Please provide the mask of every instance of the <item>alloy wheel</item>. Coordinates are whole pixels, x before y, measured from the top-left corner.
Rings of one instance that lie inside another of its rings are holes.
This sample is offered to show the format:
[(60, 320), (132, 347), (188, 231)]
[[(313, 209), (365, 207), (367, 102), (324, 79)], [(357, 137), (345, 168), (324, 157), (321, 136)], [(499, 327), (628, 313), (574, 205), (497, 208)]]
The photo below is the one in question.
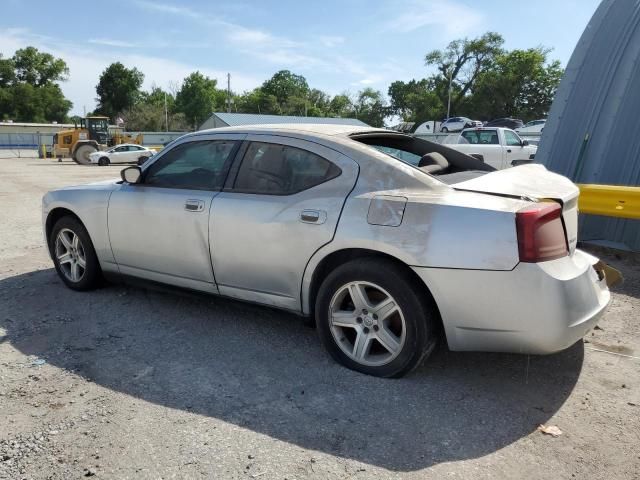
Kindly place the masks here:
[(64, 228), (57, 234), (55, 245), (55, 256), (61, 270), (67, 279), (75, 283), (79, 282), (83, 277), (86, 271), (86, 256), (84, 248), (78, 235), (70, 229)]
[(402, 351), (406, 336), (407, 327), (403, 313), (399, 305), (391, 295), (381, 287), (369, 282), (358, 281), (346, 284), (337, 290), (331, 300), (329, 308), (330, 329), (337, 345), (352, 360), (360, 364), (370, 366), (381, 366), (393, 361)]

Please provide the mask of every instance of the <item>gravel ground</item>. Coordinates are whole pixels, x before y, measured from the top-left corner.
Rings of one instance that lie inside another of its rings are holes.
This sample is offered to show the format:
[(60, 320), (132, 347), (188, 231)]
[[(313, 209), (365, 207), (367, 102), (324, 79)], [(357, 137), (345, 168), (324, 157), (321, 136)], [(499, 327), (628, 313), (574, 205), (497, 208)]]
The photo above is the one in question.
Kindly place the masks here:
[[(21, 158), (0, 160), (0, 479), (134, 478), (259, 478), (264, 479), (429, 478), (640, 478), (640, 256), (604, 250), (593, 251), (624, 273), (627, 283), (615, 289), (612, 306), (597, 329), (565, 352), (545, 357), (450, 352), (441, 346), (427, 364), (402, 380), (382, 380), (354, 373), (333, 363), (321, 349), (315, 331), (290, 314), (222, 299), (183, 296), (123, 286), (109, 286), (91, 293), (78, 293), (65, 288), (56, 276), (43, 244), (40, 213), (41, 196), (50, 188), (117, 177), (118, 167), (86, 167), (67, 162)], [(564, 433), (555, 439), (536, 430), (539, 424), (558, 426)]]

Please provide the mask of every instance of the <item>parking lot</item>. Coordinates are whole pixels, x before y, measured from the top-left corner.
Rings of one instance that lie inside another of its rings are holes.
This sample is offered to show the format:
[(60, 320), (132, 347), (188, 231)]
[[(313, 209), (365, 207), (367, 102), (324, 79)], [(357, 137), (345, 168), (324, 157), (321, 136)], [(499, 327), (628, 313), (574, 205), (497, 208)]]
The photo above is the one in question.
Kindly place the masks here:
[[(85, 294), (66, 289), (56, 275), (43, 244), (40, 197), (51, 188), (118, 177), (120, 167), (78, 166), (74, 162), (25, 158), (0, 158), (0, 459), (0, 478), (199, 478), (324, 479), (369, 478), (640, 478), (640, 255), (592, 248), (593, 252), (621, 271), (627, 281), (614, 289), (612, 305), (597, 329), (566, 351), (547, 357), (450, 352), (442, 344), (428, 363), (404, 379), (388, 380), (361, 375), (335, 364), (321, 348), (315, 331), (294, 315), (224, 299), (188, 296), (115, 285)], [(563, 434), (556, 438), (536, 431), (539, 424), (558, 426)]]

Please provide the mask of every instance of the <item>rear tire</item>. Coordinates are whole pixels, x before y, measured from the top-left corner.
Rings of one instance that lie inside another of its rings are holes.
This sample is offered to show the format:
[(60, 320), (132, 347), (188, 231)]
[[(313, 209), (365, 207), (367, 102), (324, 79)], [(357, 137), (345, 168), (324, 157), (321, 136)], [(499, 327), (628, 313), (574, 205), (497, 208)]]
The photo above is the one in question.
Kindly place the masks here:
[(66, 286), (74, 290), (83, 291), (94, 289), (100, 285), (102, 276), (99, 262), (89, 235), (86, 229), (79, 220), (71, 216), (65, 216), (58, 220), (52, 229), (48, 240), (50, 253), (53, 260), (56, 271)]
[(426, 299), (425, 291), (413, 282), (404, 268), (393, 261), (374, 257), (350, 261), (342, 265), (329, 274), (320, 287), (315, 306), (316, 321), (321, 342), (335, 360), (348, 368), (370, 375), (382, 377), (401, 377), (421, 364), (435, 347), (438, 314), (434, 304)]
[(149, 157), (142, 156), (140, 157), (139, 158), (137, 163), (140, 167), (141, 166), (147, 161), (148, 161)]
[(73, 159), (77, 164), (87, 165), (91, 164), (89, 155), (94, 152), (98, 151), (96, 147), (92, 145), (88, 144), (84, 144), (79, 146), (76, 150), (73, 156)]
[(101, 157), (98, 162), (98, 165), (103, 166), (108, 166), (110, 163), (110, 161), (108, 157)]

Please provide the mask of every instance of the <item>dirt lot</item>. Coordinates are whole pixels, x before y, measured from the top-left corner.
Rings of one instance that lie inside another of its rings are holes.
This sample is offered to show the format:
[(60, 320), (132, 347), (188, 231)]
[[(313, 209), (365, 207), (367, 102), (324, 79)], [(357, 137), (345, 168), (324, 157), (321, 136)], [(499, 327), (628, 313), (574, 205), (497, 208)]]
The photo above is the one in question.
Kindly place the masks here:
[[(630, 479), (640, 477), (640, 256), (602, 251), (596, 252), (624, 273), (627, 283), (615, 289), (612, 306), (597, 330), (565, 352), (545, 357), (450, 352), (442, 346), (427, 364), (405, 379), (383, 380), (356, 374), (333, 363), (320, 347), (315, 331), (290, 314), (221, 299), (195, 298), (112, 285), (91, 293), (77, 293), (65, 288), (56, 276), (42, 242), (40, 204), (43, 192), (55, 187), (117, 177), (118, 167), (82, 167), (66, 161), (23, 159), (0, 159), (0, 478), (182, 478), (338, 479), (353, 478), (575, 478)], [(556, 439), (535, 430), (539, 424), (557, 425), (564, 433)]]

